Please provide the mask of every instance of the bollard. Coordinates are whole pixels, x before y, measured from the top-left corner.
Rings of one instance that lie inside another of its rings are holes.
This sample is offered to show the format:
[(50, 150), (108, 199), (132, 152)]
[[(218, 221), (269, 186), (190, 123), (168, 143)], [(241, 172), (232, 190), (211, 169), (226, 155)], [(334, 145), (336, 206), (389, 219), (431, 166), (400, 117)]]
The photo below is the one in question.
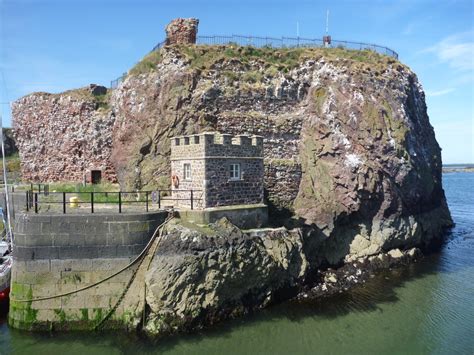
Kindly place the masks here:
[(34, 195), (34, 199), (35, 213), (38, 213), (38, 193), (35, 193)]
[(91, 203), (91, 212), (93, 215), (94, 211), (94, 193), (92, 192), (90, 193)]

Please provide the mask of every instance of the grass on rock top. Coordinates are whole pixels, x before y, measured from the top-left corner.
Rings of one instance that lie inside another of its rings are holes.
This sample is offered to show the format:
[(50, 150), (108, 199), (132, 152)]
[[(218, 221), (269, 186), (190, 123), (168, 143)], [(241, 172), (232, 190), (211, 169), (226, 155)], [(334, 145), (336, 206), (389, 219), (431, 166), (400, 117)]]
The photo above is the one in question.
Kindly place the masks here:
[[(236, 65), (240, 64), (247, 68), (257, 61), (264, 65), (265, 69), (265, 75), (270, 76), (274, 76), (281, 72), (285, 73), (295, 68), (306, 60), (311, 59), (318, 60), (323, 57), (329, 61), (340, 59), (345, 59), (351, 62), (385, 66), (389, 64), (399, 63), (396, 59), (370, 50), (353, 50), (341, 48), (323, 48), (317, 47), (301, 48), (284, 48), (241, 46), (231, 43), (227, 45), (175, 45), (168, 48), (175, 49), (187, 59), (191, 68), (201, 70), (208, 70), (213, 69), (215, 65), (222, 62), (231, 60), (235, 61)], [(162, 59), (162, 51), (169, 49), (166, 47), (148, 54), (128, 72), (129, 75), (137, 75), (149, 72), (155, 70), (156, 66)], [(255, 73), (246, 78), (250, 81), (258, 80)]]

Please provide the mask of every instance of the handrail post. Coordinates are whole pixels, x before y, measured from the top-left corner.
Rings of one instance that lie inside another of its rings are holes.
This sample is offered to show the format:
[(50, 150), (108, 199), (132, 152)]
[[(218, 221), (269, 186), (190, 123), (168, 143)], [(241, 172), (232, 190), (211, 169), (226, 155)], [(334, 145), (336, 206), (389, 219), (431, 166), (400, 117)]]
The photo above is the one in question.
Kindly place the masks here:
[(66, 214), (66, 192), (61, 193), (63, 194), (63, 214)]
[(193, 191), (191, 188), (190, 194), (191, 194), (190, 198), (191, 210), (193, 210)]
[(148, 191), (146, 191), (146, 212), (149, 212), (149, 206), (148, 195)]
[(38, 193), (36, 193), (38, 192), (34, 193), (34, 199), (35, 213), (38, 213)]
[(26, 191), (26, 210), (28, 213), (29, 209), (29, 191)]
[(94, 211), (94, 192), (90, 192), (91, 198), (91, 212), (93, 215)]
[(122, 202), (121, 195), (121, 191), (119, 191), (119, 196), (118, 194), (119, 200), (119, 213), (122, 213)]

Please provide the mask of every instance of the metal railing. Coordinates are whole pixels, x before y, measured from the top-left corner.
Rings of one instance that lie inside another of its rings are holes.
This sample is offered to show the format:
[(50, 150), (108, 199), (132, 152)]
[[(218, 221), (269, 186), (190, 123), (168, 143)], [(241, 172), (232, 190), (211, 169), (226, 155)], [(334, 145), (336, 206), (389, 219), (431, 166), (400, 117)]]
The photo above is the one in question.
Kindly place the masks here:
[[(274, 48), (309, 48), (313, 47), (328, 48), (338, 48), (356, 50), (367, 50), (398, 59), (398, 53), (388, 47), (370, 43), (338, 40), (331, 40), (331, 44), (327, 47), (322, 39), (316, 39), (297, 37), (265, 37), (237, 35), (216, 35), (212, 36), (197, 36), (196, 41), (196, 45), (228, 45), (249, 46), (257, 48), (267, 47)], [(128, 74), (125, 73), (116, 79), (111, 81), (111, 88), (116, 89)], [(151, 52), (158, 50), (166, 44), (166, 41), (162, 41), (152, 48)]]
[[(165, 209), (165, 207), (175, 207), (175, 205), (180, 205), (180, 201), (185, 201), (187, 206), (192, 210), (199, 206), (202, 200), (201, 195), (201, 190), (164, 190), (125, 192), (126, 191), (108, 192), (50, 192), (47, 188), (40, 191), (29, 190), (25, 192), (26, 196), (26, 212), (30, 212), (39, 213), (43, 212), (72, 213), (110, 213), (139, 212), (143, 211), (147, 212)], [(179, 193), (179, 197), (173, 197), (172, 192)], [(182, 198), (183, 194), (188, 196)]]

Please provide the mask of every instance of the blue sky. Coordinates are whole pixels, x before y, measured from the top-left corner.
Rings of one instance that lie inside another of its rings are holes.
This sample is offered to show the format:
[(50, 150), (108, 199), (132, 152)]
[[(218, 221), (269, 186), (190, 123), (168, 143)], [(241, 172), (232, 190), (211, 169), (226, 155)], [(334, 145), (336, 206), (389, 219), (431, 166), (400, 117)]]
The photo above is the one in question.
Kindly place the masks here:
[(0, 0), (0, 105), (5, 127), (11, 125), (10, 109), (7, 103), (34, 91), (58, 92), (95, 83), (109, 85), (110, 81), (126, 71), (164, 37), (164, 27), (174, 17), (196, 17), (200, 19), (199, 33), (203, 35), (222, 34), (246, 34), (276, 36), (295, 36), (297, 21), (301, 37), (321, 38), (325, 29), (326, 8), (330, 10), (330, 33), (334, 39), (361, 41), (385, 45), (398, 52), (401, 60), (417, 73), (427, 95), (428, 112), (438, 140), (443, 148), (443, 163), (474, 163), (474, 17), (473, 0), (349, 1), (285, 1), (281, 0), (263, 1), (220, 1), (176, 0), (172, 1), (72, 0)]

